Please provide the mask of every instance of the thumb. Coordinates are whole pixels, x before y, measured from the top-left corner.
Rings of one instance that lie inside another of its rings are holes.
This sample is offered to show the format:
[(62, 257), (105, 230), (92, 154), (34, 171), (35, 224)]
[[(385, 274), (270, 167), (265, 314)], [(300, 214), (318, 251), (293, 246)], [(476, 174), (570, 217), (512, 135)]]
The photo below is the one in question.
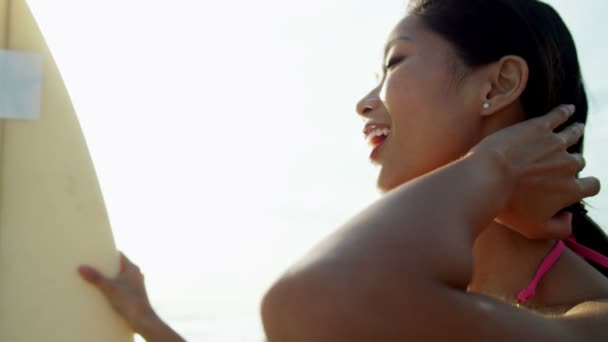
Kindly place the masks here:
[(560, 239), (564, 239), (568, 237), (572, 234), (572, 225), (573, 213), (565, 211), (559, 213), (555, 215), (546, 223), (546, 227), (548, 231), (552, 233), (552, 235)]

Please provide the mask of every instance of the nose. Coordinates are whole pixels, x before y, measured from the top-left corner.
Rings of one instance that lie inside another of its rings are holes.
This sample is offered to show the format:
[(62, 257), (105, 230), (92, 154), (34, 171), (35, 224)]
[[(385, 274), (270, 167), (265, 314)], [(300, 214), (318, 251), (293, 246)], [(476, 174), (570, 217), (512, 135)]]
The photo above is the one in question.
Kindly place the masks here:
[(357, 103), (356, 108), (357, 113), (364, 118), (368, 117), (368, 114), (381, 106), (381, 101), (379, 95), (379, 89), (375, 88), (366, 95)]

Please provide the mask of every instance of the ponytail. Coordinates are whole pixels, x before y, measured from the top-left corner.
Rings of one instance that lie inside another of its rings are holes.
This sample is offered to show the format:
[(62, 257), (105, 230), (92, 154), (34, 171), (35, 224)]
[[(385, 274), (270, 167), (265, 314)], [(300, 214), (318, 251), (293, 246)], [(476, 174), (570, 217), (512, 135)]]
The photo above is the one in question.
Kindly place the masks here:
[[(573, 227), (573, 234), (577, 242), (602, 254), (608, 257), (608, 237), (604, 231), (600, 228), (598, 224), (587, 215), (587, 211), (582, 203), (578, 203), (568, 208), (568, 211), (573, 212), (573, 219), (572, 223)], [(587, 260), (591, 265), (605, 276), (608, 277), (608, 269), (592, 261)]]

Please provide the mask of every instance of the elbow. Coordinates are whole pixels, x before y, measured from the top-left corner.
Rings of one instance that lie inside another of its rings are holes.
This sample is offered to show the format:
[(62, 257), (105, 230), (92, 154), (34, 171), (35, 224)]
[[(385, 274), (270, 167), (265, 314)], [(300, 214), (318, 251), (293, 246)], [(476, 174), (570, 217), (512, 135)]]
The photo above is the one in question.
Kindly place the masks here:
[(262, 322), (268, 342), (290, 342), (310, 340), (305, 336), (301, 332), (306, 330), (304, 326), (312, 324), (304, 319), (306, 307), (298, 308), (302, 302), (306, 302), (305, 296), (309, 296), (304, 289), (305, 286), (301, 282), (291, 278), (286, 277), (280, 279), (273, 284), (263, 297), (261, 304), (261, 316)]
[(285, 339), (280, 337), (285, 333), (281, 330), (284, 329), (282, 322), (282, 312), (284, 308), (283, 304), (285, 304), (287, 294), (284, 289), (285, 285), (279, 280), (273, 284), (271, 288), (264, 294), (261, 304), (261, 318), (267, 341), (281, 341)]
[(337, 306), (329, 300), (331, 293), (326, 285), (312, 277), (297, 274), (284, 277), (278, 280), (264, 295), (261, 304), (261, 317), (267, 341), (272, 342), (329, 342), (354, 341), (351, 336), (347, 336), (343, 318), (338, 313)]
[(358, 286), (353, 282), (336, 276), (336, 272), (323, 272), (317, 269), (288, 275), (278, 280), (264, 295), (261, 304), (261, 318), (268, 342), (337, 342), (402, 340), (404, 323), (410, 318), (412, 313), (399, 299), (403, 299), (403, 291), (376, 287), (370, 288)]

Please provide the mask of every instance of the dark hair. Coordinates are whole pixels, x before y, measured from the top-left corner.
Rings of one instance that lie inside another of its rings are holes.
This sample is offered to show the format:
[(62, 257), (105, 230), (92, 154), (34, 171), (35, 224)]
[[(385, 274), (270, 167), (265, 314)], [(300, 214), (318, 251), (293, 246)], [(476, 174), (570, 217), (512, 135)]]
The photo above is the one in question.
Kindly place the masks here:
[[(582, 77), (575, 44), (571, 34), (560, 16), (551, 6), (536, 0), (411, 0), (409, 8), (409, 13), (421, 19), (422, 24), (451, 43), (457, 55), (466, 68), (485, 65), (499, 60), (506, 55), (518, 55), (527, 62), (529, 70), (528, 85), (520, 97), (526, 118), (542, 115), (560, 104), (575, 104), (576, 112), (566, 125), (576, 122), (586, 123), (588, 108), (587, 97)], [(578, 242), (608, 256), (608, 237), (596, 223), (588, 217), (583, 203), (578, 203), (568, 208), (574, 215), (573, 224), (575, 237)], [(583, 140), (568, 149), (572, 153), (583, 153)], [(608, 270), (594, 263), (590, 263), (608, 278)]]

